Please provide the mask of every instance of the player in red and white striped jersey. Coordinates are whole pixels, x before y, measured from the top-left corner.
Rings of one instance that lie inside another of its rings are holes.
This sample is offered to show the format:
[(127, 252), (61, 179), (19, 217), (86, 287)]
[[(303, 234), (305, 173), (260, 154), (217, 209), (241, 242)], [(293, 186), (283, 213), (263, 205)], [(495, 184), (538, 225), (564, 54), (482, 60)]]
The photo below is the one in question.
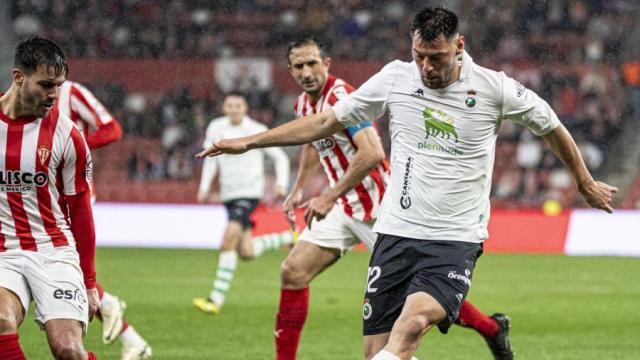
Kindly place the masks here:
[[(372, 170), (358, 183), (344, 194), (338, 198), (337, 202), (347, 216), (358, 220), (367, 222), (372, 220), (381, 200), (388, 182), (389, 172), (389, 167), (384, 159), (375, 164)], [(317, 152), (332, 189), (338, 184), (339, 179), (343, 178), (358, 152), (358, 147), (354, 140), (355, 134), (366, 128), (370, 128), (372, 123), (366, 123), (360, 127), (347, 128), (325, 139), (311, 143)], [(304, 92), (299, 96), (294, 105), (295, 114), (300, 117), (321, 112), (330, 108), (339, 100), (355, 89), (345, 81), (328, 74), (319, 98), (313, 100), (308, 93)], [(372, 128), (367, 131), (371, 132), (370, 137), (378, 136)]]
[(17, 331), (32, 300), (36, 305), (36, 319), (46, 332), (50, 347), (55, 357), (61, 359), (95, 359), (94, 355), (85, 351), (82, 344), (83, 331), (98, 307), (98, 294), (96, 289), (94, 260), (95, 246), (95, 233), (90, 201), (89, 184), (92, 172), (90, 151), (80, 132), (70, 119), (57, 111), (53, 106), (68, 72), (67, 61), (63, 52), (55, 43), (35, 36), (22, 42), (16, 48), (12, 85), (6, 93), (0, 95), (0, 319), (0, 359), (25, 359), (19, 345)]
[(70, 117), (73, 122), (75, 122), (85, 137), (90, 149), (98, 148), (109, 144), (118, 140), (122, 137), (122, 130), (119, 123), (87, 88), (77, 82), (67, 81), (61, 86), (59, 98), (56, 104), (60, 112)]
[[(88, 89), (79, 83), (71, 81), (65, 81), (60, 88), (60, 94), (54, 106), (61, 114), (65, 114), (76, 124), (83, 134), (90, 149), (98, 148), (119, 140), (122, 136), (122, 130), (118, 121)], [(95, 316), (103, 323), (103, 340), (104, 344), (110, 344), (120, 339), (123, 345), (122, 354), (122, 360), (148, 359), (152, 354), (152, 349), (147, 343), (128, 322), (124, 317), (124, 311), (127, 305), (117, 297), (105, 291), (99, 283), (96, 283), (100, 299), (100, 308)], [(92, 202), (95, 202), (95, 189), (91, 183)]]
[[(305, 217), (310, 228), (305, 230), (282, 266), (281, 279), (282, 287), (280, 303), (276, 326), (276, 347), (278, 360), (291, 360), (295, 359), (300, 334), (306, 318), (308, 303), (308, 285), (315, 276), (338, 260), (343, 253), (361, 241), (371, 250), (376, 237), (372, 230), (373, 221), (388, 182), (389, 170), (378, 135), (369, 122), (362, 122), (360, 126), (347, 128), (327, 138), (303, 146), (298, 177), (284, 206), (288, 213), (301, 203), (303, 190), (320, 162), (330, 182), (330, 189), (320, 196), (310, 200)], [(339, 100), (354, 90), (348, 83), (329, 74), (330, 61), (321, 46), (310, 38), (290, 45), (288, 55), (289, 67), (294, 78), (304, 90), (293, 106), (298, 117), (319, 113), (329, 109)], [(457, 323), (475, 329), (486, 338), (494, 338), (500, 329), (496, 320), (483, 314), (465, 299)], [(314, 217), (324, 219), (311, 226)]]

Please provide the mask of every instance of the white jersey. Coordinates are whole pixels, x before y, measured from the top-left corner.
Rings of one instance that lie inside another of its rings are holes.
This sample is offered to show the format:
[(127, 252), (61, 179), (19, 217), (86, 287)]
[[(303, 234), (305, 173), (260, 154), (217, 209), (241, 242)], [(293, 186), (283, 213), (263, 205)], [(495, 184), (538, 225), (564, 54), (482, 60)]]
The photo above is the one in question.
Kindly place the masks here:
[[(243, 198), (259, 199), (263, 197), (265, 185), (264, 166), (264, 155), (268, 156), (275, 162), (276, 176), (276, 184), (286, 189), (288, 185), (290, 169), (288, 157), (281, 148), (266, 148), (237, 155), (224, 155), (206, 158), (203, 167), (199, 192), (206, 192), (210, 190), (211, 183), (219, 167), (220, 196), (223, 201), (228, 201)], [(208, 148), (216, 142), (223, 139), (243, 137), (266, 131), (266, 126), (246, 116), (239, 125), (233, 125), (227, 116), (213, 119), (207, 128), (203, 148)]]
[(548, 134), (559, 125), (559, 120), (548, 104), (537, 95), (503, 73), (499, 73), (477, 65), (465, 51), (462, 56), (459, 80), (443, 89), (429, 89), (423, 84), (416, 64), (397, 61), (391, 62), (358, 89), (332, 107), (338, 120), (346, 126), (354, 126), (364, 119), (370, 120), (379, 118), (388, 112), (390, 120), (391, 156), (391, 182), (386, 192), (374, 228), (374, 232), (419, 239), (452, 241), (481, 242), (488, 238), (487, 226), (490, 213), (489, 199), (497, 135), (502, 120), (513, 120), (528, 127), (538, 136)]
[[(387, 162), (383, 160), (358, 184), (339, 199), (338, 203), (346, 215), (362, 221), (369, 221), (374, 220), (389, 179), (389, 168)], [(339, 179), (343, 178), (357, 151), (357, 147), (353, 139), (356, 133), (362, 129), (371, 126), (371, 122), (363, 121), (358, 126), (346, 128), (326, 138), (311, 143), (317, 151), (331, 187), (335, 186)], [(313, 104), (304, 92), (300, 95), (294, 105), (295, 114), (300, 117), (322, 112), (332, 107), (337, 101), (353, 91), (353, 87), (341, 79), (329, 75), (323, 89), (321, 97)]]

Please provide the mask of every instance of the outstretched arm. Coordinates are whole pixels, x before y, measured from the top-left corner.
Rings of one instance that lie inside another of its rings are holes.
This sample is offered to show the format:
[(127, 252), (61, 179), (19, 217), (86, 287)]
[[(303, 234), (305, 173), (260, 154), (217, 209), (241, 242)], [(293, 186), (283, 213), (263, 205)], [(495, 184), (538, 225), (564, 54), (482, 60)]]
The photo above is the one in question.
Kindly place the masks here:
[(247, 151), (253, 149), (277, 146), (287, 146), (304, 144), (316, 140), (324, 138), (345, 127), (339, 123), (333, 110), (331, 109), (320, 113), (296, 119), (273, 129), (250, 136), (234, 139), (228, 139), (217, 142), (208, 148), (196, 155), (197, 158), (203, 158), (207, 156), (216, 156), (224, 153), (233, 154), (239, 154)]
[(571, 172), (580, 192), (590, 206), (612, 213), (612, 194), (618, 192), (618, 189), (605, 183), (594, 180), (589, 172), (571, 135), (563, 125), (560, 125), (544, 137), (549, 144), (554, 153), (560, 158)]

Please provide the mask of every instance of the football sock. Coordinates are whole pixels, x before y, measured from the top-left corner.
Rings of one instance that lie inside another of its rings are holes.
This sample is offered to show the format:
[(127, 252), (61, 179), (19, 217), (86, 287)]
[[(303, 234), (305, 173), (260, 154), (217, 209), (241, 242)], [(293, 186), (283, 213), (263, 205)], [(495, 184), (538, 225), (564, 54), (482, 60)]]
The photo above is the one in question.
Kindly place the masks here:
[(87, 352), (88, 354), (88, 360), (98, 360), (98, 359), (95, 355), (95, 354), (91, 352)]
[(309, 288), (295, 290), (282, 289), (281, 293), (279, 310), (277, 314), (275, 336), (277, 360), (295, 360), (300, 337), (308, 313), (309, 295)]
[(492, 338), (496, 336), (499, 331), (499, 327), (496, 321), (492, 318), (484, 314), (469, 302), (465, 300), (460, 309), (458, 317), (455, 322), (463, 327), (475, 329), (478, 332), (485, 337)]
[(237, 253), (233, 250), (227, 251), (220, 251), (218, 266), (216, 274), (216, 278), (213, 284), (213, 289), (210, 294), (209, 299), (214, 303), (220, 307), (222, 307), (224, 303), (226, 295), (230, 288), (237, 265), (238, 259)]
[(291, 231), (287, 231), (279, 233), (274, 233), (257, 236), (252, 238), (254, 257), (258, 257), (262, 255), (265, 251), (277, 250), (283, 245), (287, 245), (292, 243), (294, 238)]
[(0, 359), (15, 360), (27, 360), (20, 346), (19, 341), (19, 336), (16, 332), (15, 334), (0, 335)]
[(144, 343), (144, 340), (137, 332), (132, 326), (128, 326), (120, 335), (120, 339), (124, 347), (131, 347)]
[(376, 354), (372, 359), (373, 360), (401, 360), (401, 359), (392, 353), (385, 350), (382, 350)]

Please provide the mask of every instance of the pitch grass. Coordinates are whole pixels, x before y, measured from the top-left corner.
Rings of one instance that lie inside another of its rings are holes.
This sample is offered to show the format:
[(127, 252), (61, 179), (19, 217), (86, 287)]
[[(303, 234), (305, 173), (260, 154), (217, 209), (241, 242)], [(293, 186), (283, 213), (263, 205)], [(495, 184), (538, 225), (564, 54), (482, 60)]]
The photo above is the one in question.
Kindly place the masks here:
[[(628, 258), (591, 258), (555, 256), (505, 255), (484, 255), (477, 266), (469, 299), (486, 312), (504, 311), (513, 319), (512, 338), (519, 359), (638, 359), (640, 355), (640, 260)], [(127, 317), (152, 346), (156, 359), (273, 359), (273, 326), (279, 293), (278, 266), (286, 254), (277, 251), (254, 261), (240, 264), (227, 303), (220, 316), (200, 314), (191, 304), (192, 298), (206, 295), (210, 289), (218, 252), (213, 251), (100, 248), (97, 255), (99, 279), (107, 290), (119, 296), (128, 303)], [(361, 359), (361, 309), (369, 253), (351, 253), (314, 281), (311, 291), (311, 306), (299, 353), (299, 359)], [(433, 330), (423, 341), (417, 355), (419, 359), (492, 359), (483, 340), (474, 331), (454, 327), (446, 337)], [(34, 325), (32, 311), (21, 328), (21, 342), (29, 359), (46, 359), (50, 357), (44, 334)], [(100, 323), (93, 322), (85, 339), (86, 346), (103, 359), (120, 359), (120, 344), (102, 345)]]

